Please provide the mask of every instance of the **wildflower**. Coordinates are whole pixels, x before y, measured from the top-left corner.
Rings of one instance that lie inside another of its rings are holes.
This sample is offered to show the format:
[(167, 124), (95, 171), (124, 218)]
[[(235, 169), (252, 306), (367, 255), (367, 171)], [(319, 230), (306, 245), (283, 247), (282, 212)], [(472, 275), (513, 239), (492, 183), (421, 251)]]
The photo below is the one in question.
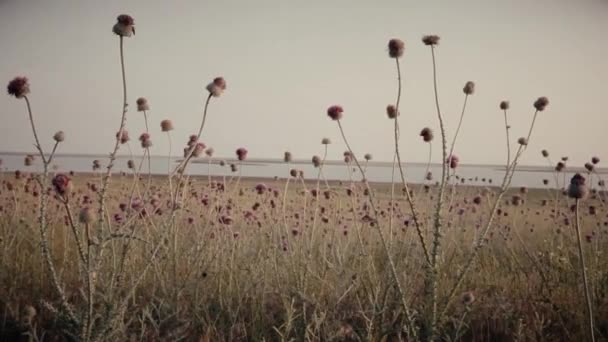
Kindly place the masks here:
[(315, 168), (318, 168), (321, 164), (321, 159), (320, 157), (315, 155), (315, 156), (312, 157), (312, 163)]
[(451, 169), (456, 169), (459, 163), (459, 158), (455, 155), (450, 155), (447, 160), (447, 162), (449, 165)]
[(113, 32), (117, 35), (124, 37), (129, 37), (133, 34), (134, 36), (135, 32), (134, 24), (134, 20), (130, 15), (122, 14), (117, 17), (117, 23), (113, 27)]
[(508, 110), (510, 106), (509, 101), (508, 101), (502, 100), (504, 101), (501, 101), (499, 106), (501, 110)]
[(70, 178), (63, 174), (57, 174), (52, 180), (52, 184), (56, 192), (61, 196), (65, 196), (71, 193), (72, 189), (72, 183), (70, 179)]
[(523, 146), (529, 145), (528, 144), (528, 140), (526, 138), (522, 137), (521, 136), (518, 140), (518, 143)]
[(284, 162), (288, 163), (292, 161), (292, 156), (291, 152), (287, 151), (285, 152), (284, 153)]
[(239, 161), (242, 161), (246, 159), (248, 152), (248, 150), (242, 147), (236, 150), (236, 154)]
[(9, 95), (14, 96), (19, 99), (25, 97), (30, 91), (28, 80), (26, 77), (16, 77), (10, 81), (7, 87), (7, 91)]
[(465, 292), (462, 297), (462, 300), (463, 304), (467, 306), (472, 304), (475, 300), (475, 297), (472, 292), (468, 291), (470, 292)]
[(119, 143), (124, 144), (126, 143), (130, 140), (129, 133), (126, 129), (123, 129), (123, 130), (116, 133), (116, 138), (121, 142)]
[(549, 157), (549, 152), (547, 150), (543, 149), (541, 152), (542, 156), (546, 158)]
[(226, 82), (224, 78), (222, 77), (216, 77), (212, 82), (208, 84), (206, 88), (212, 96), (217, 97), (221, 96), (221, 95), (226, 89)]
[(57, 143), (62, 142), (65, 140), (65, 133), (62, 131), (57, 131), (53, 136), (53, 138)]
[(595, 165), (599, 163), (600, 161), (599, 157), (595, 156), (591, 158), (591, 162)]
[(395, 119), (399, 114), (397, 111), (397, 109), (395, 105), (389, 104), (386, 108), (386, 112), (389, 119)]
[(463, 89), (463, 92), (467, 95), (471, 95), (474, 93), (475, 87), (475, 83), (471, 81), (467, 81)]
[(391, 39), (388, 44), (389, 56), (392, 58), (401, 58), (404, 52), (405, 45), (403, 41), (399, 39)]
[(588, 189), (585, 183), (586, 181), (585, 177), (578, 173), (572, 177), (568, 190), (568, 196), (572, 198), (579, 199), (583, 199), (587, 197), (588, 193)]
[(425, 45), (429, 46), (438, 45), (438, 44), (440, 37), (436, 35), (425, 35), (427, 36), (423, 36), (422, 41)]
[(137, 111), (141, 112), (143, 111), (147, 111), (150, 109), (149, 106), (147, 99), (143, 97), (139, 97), (136, 102), (137, 106)]
[(419, 135), (422, 137), (424, 142), (430, 142), (433, 140), (434, 136), (433, 132), (430, 128), (426, 127), (422, 129)]
[(327, 110), (327, 114), (331, 119), (335, 121), (340, 120), (343, 116), (343, 109), (341, 106), (337, 105), (332, 105), (334, 106), (330, 106)]
[(545, 97), (540, 97), (534, 102), (534, 106), (537, 111), (543, 111), (549, 103), (549, 100)]
[(327, 145), (331, 144), (331, 140), (328, 138), (326, 137), (322, 139), (321, 144), (323, 145)]
[(373, 154), (367, 153), (364, 155), (364, 159), (367, 161), (371, 161), (373, 156), (371, 155)]
[(160, 124), (162, 133), (163, 132), (168, 132), (174, 129), (174, 128), (173, 124), (171, 120), (165, 119), (166, 120), (162, 120)]

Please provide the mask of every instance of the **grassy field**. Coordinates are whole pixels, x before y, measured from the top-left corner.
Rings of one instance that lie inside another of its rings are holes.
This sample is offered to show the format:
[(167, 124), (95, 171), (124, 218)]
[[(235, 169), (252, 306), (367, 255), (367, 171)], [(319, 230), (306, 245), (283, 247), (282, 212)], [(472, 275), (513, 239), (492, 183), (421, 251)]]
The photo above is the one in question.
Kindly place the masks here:
[[(184, 202), (172, 217), (167, 178), (153, 177), (148, 190), (150, 201), (139, 201), (146, 193), (148, 181), (144, 176), (134, 184), (132, 175), (115, 175), (107, 198), (110, 226), (102, 232), (97, 225), (78, 223), (79, 212), (96, 201), (100, 175), (72, 176), (73, 189), (68, 201), (71, 215), (84, 248), (91, 247), (95, 288), (95, 321), (101, 324), (110, 312), (119, 316), (115, 336), (120, 340), (339, 340), (405, 340), (403, 311), (377, 230), (383, 230), (412, 314), (424, 306), (424, 257), (403, 195), (390, 206), (391, 184), (373, 184), (379, 215), (376, 221), (362, 182), (320, 182), (318, 193), (316, 180), (289, 179), (265, 180), (190, 178), (184, 189)], [(484, 248), (441, 320), (441, 338), (448, 340), (504, 341), (519, 340), (583, 340), (585, 323), (584, 298), (580, 277), (572, 201), (556, 190), (513, 189), (504, 196)], [(39, 188), (29, 175), (2, 174), (0, 201), (0, 330), (3, 341), (28, 331), (39, 337), (64, 336), (63, 331), (70, 323), (57, 311), (59, 300), (53, 290), (40, 253), (37, 216)], [(459, 272), (488, 216), (498, 189), (457, 185), (448, 187), (443, 250), (439, 273), (439, 303), (443, 306)], [(608, 337), (608, 259), (605, 252), (608, 212), (598, 192), (581, 204), (584, 244), (598, 336)], [(86, 302), (86, 279), (64, 203), (52, 198), (48, 207), (50, 252), (67, 299), (76, 309), (83, 310)], [(438, 186), (412, 186), (422, 219), (423, 231), (428, 241), (431, 237), (432, 209)], [(114, 311), (118, 299), (131, 289), (135, 292), (122, 310)], [(37, 313), (26, 325), (32, 306)], [(88, 245), (83, 235), (88, 228), (91, 232)]]

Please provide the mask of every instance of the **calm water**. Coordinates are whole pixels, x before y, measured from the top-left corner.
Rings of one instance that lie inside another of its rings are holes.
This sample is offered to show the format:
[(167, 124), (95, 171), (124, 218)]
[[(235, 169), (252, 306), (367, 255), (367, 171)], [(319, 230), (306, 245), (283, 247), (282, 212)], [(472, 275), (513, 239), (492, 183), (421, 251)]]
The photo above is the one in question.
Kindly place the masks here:
[[(467, 185), (487, 185), (491, 182), (495, 185), (500, 185), (504, 175), (504, 167), (493, 165), (460, 165), (456, 171), (456, 175), (465, 179)], [(281, 160), (249, 160), (241, 165), (242, 177), (259, 177), (268, 178), (288, 176), (288, 166)], [(60, 172), (92, 172), (92, 162), (96, 159), (100, 160), (102, 167), (106, 165), (109, 157), (98, 155), (57, 155), (53, 161), (53, 170)], [(555, 181), (553, 169), (548, 167), (528, 166), (520, 166), (513, 179), (512, 186), (526, 186), (532, 188), (543, 188), (543, 179), (549, 180), (549, 186), (554, 186)], [(210, 166), (207, 158), (199, 158), (188, 166), (188, 173), (195, 175), (224, 175), (231, 175), (229, 164), (239, 162), (232, 160), (227, 160), (224, 168), (219, 165), (220, 159), (213, 159)], [(24, 159), (26, 154), (14, 153), (0, 153), (2, 161), (1, 169), (7, 171), (13, 171), (18, 169), (24, 171), (37, 171), (41, 169), (40, 157), (36, 157), (33, 165), (28, 167), (24, 166)], [(366, 167), (367, 178), (371, 181), (382, 182), (390, 182), (392, 174), (392, 164), (384, 162), (370, 162)], [(330, 161), (324, 166), (323, 171), (326, 178), (332, 180), (349, 180), (349, 174), (347, 166), (342, 162)], [(410, 182), (418, 183), (423, 181), (426, 169), (426, 164), (410, 163), (404, 163), (406, 179)], [(151, 160), (151, 169), (153, 174), (166, 174), (168, 165), (167, 157), (153, 156)], [(291, 163), (291, 167), (303, 170), (307, 179), (316, 178), (317, 172), (310, 161), (296, 161)], [(123, 171), (128, 172), (127, 163), (129, 156), (119, 156), (116, 161), (114, 171), (118, 172)], [(441, 165), (433, 164), (429, 169), (437, 180), (441, 175)], [(564, 173), (567, 180), (575, 173), (583, 170), (570, 168), (567, 172), (560, 174), (560, 184)], [(354, 179), (361, 179), (360, 172), (353, 167), (352, 174)], [(181, 158), (172, 158), (171, 167), (175, 167)], [(142, 172), (147, 173), (147, 161), (143, 163)], [(606, 169), (598, 170), (602, 176), (606, 176)], [(135, 161), (138, 166), (142, 157), (135, 157)], [(399, 181), (398, 169), (395, 173), (395, 181)], [(593, 184), (597, 182), (594, 176)]]

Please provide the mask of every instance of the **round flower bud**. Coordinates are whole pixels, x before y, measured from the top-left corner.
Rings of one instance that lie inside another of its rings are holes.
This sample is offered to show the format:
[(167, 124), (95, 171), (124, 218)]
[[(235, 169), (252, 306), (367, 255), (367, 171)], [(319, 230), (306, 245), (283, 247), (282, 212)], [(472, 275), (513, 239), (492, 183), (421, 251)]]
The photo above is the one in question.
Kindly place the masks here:
[(372, 154), (368, 153), (364, 155), (364, 159), (367, 161), (371, 161), (373, 157)]
[(523, 146), (529, 145), (528, 144), (528, 142), (526, 138), (522, 137), (521, 136), (518, 140), (518, 144), (522, 145)]
[(459, 163), (459, 158), (455, 155), (450, 155), (447, 160), (447, 164), (448, 163), (450, 168), (453, 169), (457, 168), (457, 167)]
[(316, 155), (312, 157), (312, 163), (315, 168), (318, 168), (321, 164), (321, 158), (318, 156)]
[(236, 154), (239, 161), (242, 161), (246, 159), (248, 152), (248, 150), (242, 147), (236, 150)]
[(467, 81), (463, 89), (463, 92), (467, 95), (471, 95), (473, 94), (475, 89), (475, 85), (474, 82), (470, 81)]
[(549, 100), (546, 98), (548, 97), (540, 97), (534, 102), (534, 106), (537, 111), (543, 111), (549, 103)]
[(136, 100), (137, 105), (137, 111), (147, 111), (150, 109), (149, 106), (147, 99), (143, 97), (141, 97)]
[(508, 101), (501, 101), (499, 106), (501, 110), (508, 110), (510, 106)]
[(292, 161), (292, 156), (291, 152), (287, 151), (285, 152), (284, 153), (284, 159), (283, 157), (284, 162), (288, 163)]
[(330, 106), (327, 110), (327, 114), (331, 119), (335, 121), (340, 120), (343, 116), (343, 109), (341, 106), (337, 105), (332, 105), (334, 106)]
[(399, 114), (397, 111), (396, 107), (393, 105), (388, 105), (386, 108), (386, 112), (389, 119), (395, 119)]
[(73, 188), (72, 183), (69, 177), (63, 174), (57, 174), (52, 180), (52, 184), (55, 191), (61, 196), (65, 196), (70, 194)]
[(65, 140), (65, 133), (62, 131), (58, 131), (54, 134), (53, 138), (57, 143), (62, 142)]
[(130, 15), (122, 14), (117, 17), (117, 23), (113, 27), (113, 32), (117, 35), (124, 37), (129, 37), (133, 34), (134, 36), (135, 32), (134, 24), (134, 20)]
[(325, 138), (322, 139), (321, 144), (326, 145), (332, 144), (331, 143), (331, 142), (330, 138), (325, 137)]
[(546, 158), (549, 157), (549, 152), (547, 150), (543, 149), (541, 152), (542, 156)]
[(162, 120), (160, 124), (162, 133), (163, 132), (168, 132), (174, 129), (173, 124), (171, 120), (165, 119), (166, 120)]
[(421, 130), (420, 135), (423, 139), (424, 142), (430, 142), (433, 140), (434, 136), (433, 132), (430, 128), (426, 127)]
[(224, 78), (222, 77), (216, 77), (212, 82), (208, 84), (206, 88), (211, 95), (211, 96), (216, 97), (217, 97), (221, 96), (223, 92), (226, 88), (226, 82)]
[(130, 140), (129, 133), (126, 129), (123, 129), (123, 130), (116, 133), (116, 138), (121, 142), (119, 143), (124, 144), (126, 143)]

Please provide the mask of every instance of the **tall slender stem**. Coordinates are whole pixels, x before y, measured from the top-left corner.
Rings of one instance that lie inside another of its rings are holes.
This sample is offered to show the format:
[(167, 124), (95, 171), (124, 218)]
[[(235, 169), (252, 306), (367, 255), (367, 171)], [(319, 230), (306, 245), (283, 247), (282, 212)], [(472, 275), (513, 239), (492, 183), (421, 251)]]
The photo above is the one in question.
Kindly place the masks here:
[(452, 155), (454, 150), (456, 141), (462, 124), (466, 108), (468, 96), (470, 95), (466, 94), (465, 93), (465, 97), (463, 106), (458, 125), (456, 130), (454, 136), (450, 149), (450, 151), (448, 155)]
[(583, 281), (584, 285), (584, 289), (586, 302), (586, 309), (588, 322), (589, 334), (590, 341), (595, 341), (594, 332), (594, 324), (592, 310), (591, 294), (590, 294), (588, 282), (585, 261), (582, 246), (580, 226), (580, 222), (579, 203), (580, 201), (577, 197), (575, 204), (575, 224), (577, 236), (579, 258)]
[(509, 132), (510, 126), (508, 125), (507, 114), (507, 109), (504, 109), (504, 118), (506, 135), (507, 149), (507, 163), (506, 161), (507, 169), (510, 163), (511, 154), (510, 143), (510, 136)]
[(41, 156), (43, 163), (46, 164), (46, 158), (39, 140), (35, 126), (32, 112), (30, 102), (27, 96), (24, 95), (23, 98), (25, 99), (27, 107), (30, 122), (36, 144), (36, 148), (37, 148)]

